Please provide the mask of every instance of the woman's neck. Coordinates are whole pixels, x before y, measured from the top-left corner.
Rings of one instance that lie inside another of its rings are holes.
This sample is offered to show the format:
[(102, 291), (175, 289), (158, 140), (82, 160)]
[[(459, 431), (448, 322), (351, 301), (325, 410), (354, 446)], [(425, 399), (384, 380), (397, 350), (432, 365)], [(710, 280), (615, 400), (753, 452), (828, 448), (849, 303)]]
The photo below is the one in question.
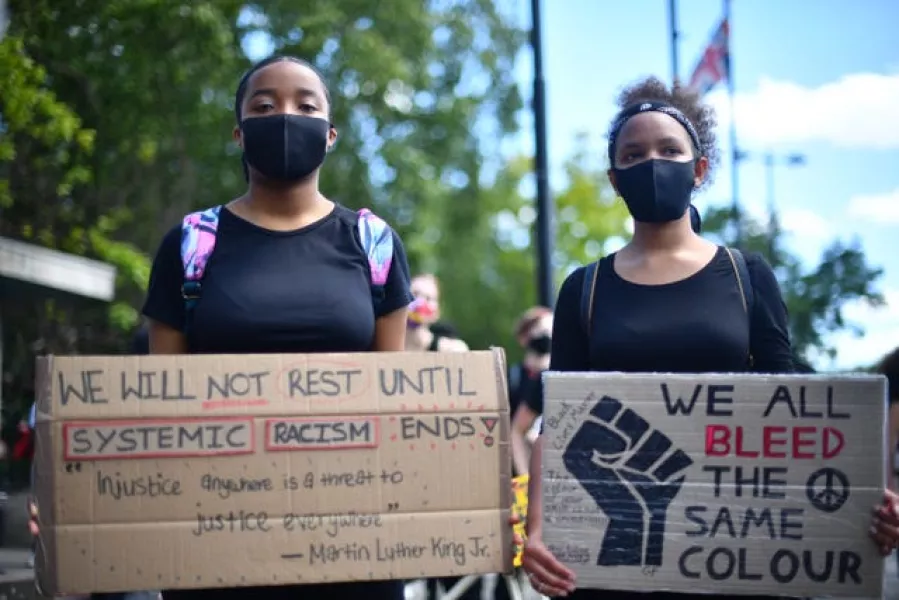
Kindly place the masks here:
[(242, 205), (244, 214), (262, 227), (276, 230), (280, 229), (287, 230), (297, 229), (319, 220), (331, 211), (332, 205), (318, 190), (318, 177), (315, 175), (297, 184), (283, 185), (276, 185), (251, 180), (248, 192), (236, 202)]
[(435, 335), (427, 325), (420, 325), (416, 327), (407, 326), (405, 348), (410, 351), (426, 351), (434, 341)]
[(635, 222), (634, 234), (629, 245), (635, 250), (648, 253), (662, 252), (680, 249), (699, 238), (692, 230), (689, 213), (675, 221), (657, 224)]

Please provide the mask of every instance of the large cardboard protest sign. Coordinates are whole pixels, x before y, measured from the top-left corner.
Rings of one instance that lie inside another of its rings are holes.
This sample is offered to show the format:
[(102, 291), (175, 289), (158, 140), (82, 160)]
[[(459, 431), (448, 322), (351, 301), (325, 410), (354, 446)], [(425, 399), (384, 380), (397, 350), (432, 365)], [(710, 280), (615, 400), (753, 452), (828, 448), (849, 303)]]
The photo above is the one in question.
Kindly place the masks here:
[(881, 598), (884, 563), (868, 534), (873, 507), (882, 501), (884, 482), (886, 387), (882, 376), (651, 375), (546, 373), (545, 378), (543, 481), (543, 540), (552, 552), (577, 573), (579, 587), (625, 590), (867, 598)]
[(36, 494), (41, 522), (37, 578), (47, 594), (170, 588), (231, 587), (474, 574), (505, 571), (512, 566), (512, 544), (509, 520), (511, 497), (507, 391), (502, 351), (461, 353), (395, 353), (245, 356), (53, 357), (38, 359), (38, 386)]

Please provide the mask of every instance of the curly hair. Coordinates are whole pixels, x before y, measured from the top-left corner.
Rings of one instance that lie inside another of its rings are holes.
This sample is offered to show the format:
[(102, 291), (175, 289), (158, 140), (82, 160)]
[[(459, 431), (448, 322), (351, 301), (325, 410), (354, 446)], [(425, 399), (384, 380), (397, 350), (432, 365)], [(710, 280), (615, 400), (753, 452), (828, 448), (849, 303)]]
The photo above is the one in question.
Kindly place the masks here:
[[(720, 162), (720, 153), (715, 132), (717, 119), (713, 108), (701, 101), (700, 95), (685, 86), (676, 83), (672, 88), (658, 78), (653, 76), (636, 82), (622, 89), (617, 99), (617, 105), (621, 111), (636, 104), (646, 102), (664, 102), (680, 110), (692, 123), (699, 137), (701, 147), (696, 149), (700, 154), (708, 159), (709, 165), (707, 176), (699, 188), (703, 188), (711, 183), (714, 170)], [(618, 117), (612, 120), (613, 125)]]
[(885, 375), (888, 381), (888, 395), (891, 401), (899, 400), (899, 348), (897, 348), (885, 356), (879, 364), (876, 370), (880, 374)]

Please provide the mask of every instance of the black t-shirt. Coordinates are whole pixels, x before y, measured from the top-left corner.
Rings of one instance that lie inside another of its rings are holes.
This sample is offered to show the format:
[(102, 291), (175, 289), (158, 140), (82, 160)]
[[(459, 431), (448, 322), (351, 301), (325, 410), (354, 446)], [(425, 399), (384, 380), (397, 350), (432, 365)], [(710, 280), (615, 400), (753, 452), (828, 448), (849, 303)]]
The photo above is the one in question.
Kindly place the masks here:
[[(614, 254), (601, 260), (596, 286), (591, 336), (588, 340), (581, 322), (581, 299), (585, 268), (576, 269), (563, 283), (556, 305), (550, 371), (680, 372), (685, 373), (722, 372), (744, 372), (749, 370), (749, 354), (753, 355), (755, 372), (782, 373), (793, 371), (785, 304), (771, 268), (758, 255), (746, 255), (754, 296), (754, 309), (750, 321), (744, 309), (733, 266), (724, 249), (720, 248), (711, 262), (692, 276), (680, 281), (662, 285), (642, 285), (629, 282), (618, 276), (613, 267)], [(587, 600), (602, 599), (628, 600), (708, 598), (751, 600), (753, 596), (699, 595), (658, 592), (646, 594), (619, 591), (579, 590), (571, 598)], [(540, 388), (527, 397), (534, 412), (543, 413), (542, 382)]]
[[(588, 342), (581, 320), (581, 299), (585, 268), (579, 268), (568, 276), (559, 293), (555, 314), (550, 371), (672, 372), (676, 373), (745, 372), (750, 370), (749, 355), (753, 357), (753, 373), (787, 373), (793, 371), (786, 308), (773, 272), (760, 256), (751, 253), (745, 256), (754, 296), (753, 313), (747, 317), (732, 263), (723, 247), (709, 263), (687, 279), (663, 285), (642, 285), (626, 281), (614, 271), (614, 254), (601, 260), (597, 278), (591, 336)], [(543, 412), (542, 387), (528, 396), (528, 403), (538, 414)]]
[[(281, 232), (259, 228), (225, 209), (221, 210), (216, 245), (202, 281), (202, 293), (187, 323), (182, 295), (183, 269), (180, 255), (181, 229), (178, 225), (165, 236), (154, 261), (144, 313), (149, 318), (186, 332), (191, 353), (299, 353), (371, 351), (374, 343), (375, 319), (408, 305), (412, 298), (409, 288), (409, 268), (402, 243), (394, 233), (394, 255), (384, 291), (376, 306), (372, 296), (369, 266), (356, 227), (357, 214), (337, 204), (332, 212), (320, 221), (295, 231)], [(399, 600), (403, 592), (401, 581), (214, 590), (187, 590), (163, 592), (166, 600), (229, 600), (233, 599), (318, 597)]]
[(540, 392), (540, 381), (541, 373), (532, 371), (525, 367), (523, 363), (516, 363), (510, 367), (508, 377), (510, 385), (509, 393), (510, 405), (510, 413), (513, 417), (518, 407), (523, 402), (530, 407), (530, 401), (528, 400), (531, 396)]
[(393, 234), (394, 254), (383, 297), (374, 308), (369, 267), (356, 227), (356, 213), (336, 204), (334, 210), (321, 220), (298, 230), (283, 232), (263, 229), (235, 215), (226, 209), (221, 210), (215, 248), (209, 260), (202, 283), (202, 293), (187, 324), (181, 289), (184, 279), (180, 254), (181, 226), (174, 227), (164, 238), (154, 262), (144, 313), (149, 318), (186, 332), (191, 353), (293, 353), (356, 352), (372, 350), (376, 318), (408, 305), (412, 298), (409, 288), (409, 269), (404, 249), (399, 237)]

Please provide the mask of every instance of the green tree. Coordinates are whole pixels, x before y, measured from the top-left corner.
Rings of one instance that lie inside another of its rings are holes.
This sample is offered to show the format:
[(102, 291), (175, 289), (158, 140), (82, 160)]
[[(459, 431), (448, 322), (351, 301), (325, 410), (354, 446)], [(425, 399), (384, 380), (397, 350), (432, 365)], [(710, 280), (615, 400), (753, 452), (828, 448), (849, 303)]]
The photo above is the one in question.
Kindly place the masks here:
[[(0, 234), (114, 263), (119, 269), (118, 301), (112, 310), (62, 305), (17, 306), (16, 329), (5, 334), (29, 356), (35, 350), (67, 353), (116, 351), (125, 347), (147, 284), (148, 261), (164, 232), (190, 210), (226, 202), (244, 191), (238, 151), (231, 142), (234, 91), (241, 73), (251, 64), (243, 48), (261, 37), (269, 48), (309, 59), (326, 75), (334, 98), (333, 119), (342, 133), (337, 149), (329, 158), (322, 185), (328, 195), (352, 207), (369, 206), (392, 222), (404, 237), (414, 266), (436, 265), (460, 247), (459, 261), (467, 260), (489, 232), (489, 219), (478, 204), (483, 164), (499, 150), (493, 142), (516, 128), (515, 115), (521, 104), (511, 67), (526, 36), (489, 0), (423, 4), (414, 0), (385, 0), (374, 4), (352, 0), (325, 0), (311, 5), (279, 0), (258, 4), (227, 0), (174, 3), (163, 0), (119, 0), (59, 3), (52, 0), (11, 0), (11, 27), (0, 51), (2, 137), (0, 141)], [(28, 382), (30, 367), (19, 364), (5, 381)], [(461, 288), (475, 280), (467, 275), (458, 277)]]
[[(499, 172), (491, 186), (483, 188), (477, 202), (484, 208), (482, 243), (463, 261), (456, 260), (452, 254), (447, 254), (438, 267), (442, 282), (447, 280), (446, 273), (459, 273), (458, 278), (477, 276), (467, 287), (444, 286), (443, 297), (451, 319), (459, 325), (467, 341), (475, 348), (501, 344), (510, 350), (511, 358), (517, 358), (518, 352), (512, 333), (514, 323), (523, 311), (536, 303), (535, 221), (536, 211), (533, 196), (525, 193), (533, 179), (533, 163), (527, 156), (513, 159)], [(554, 258), (557, 288), (572, 269), (597, 259), (606, 252), (609, 239), (626, 236), (627, 210), (614, 196), (602, 163), (591, 158), (596, 155), (586, 136), (579, 136), (573, 151), (563, 165), (564, 183), (554, 191), (556, 244)]]
[[(877, 288), (877, 282), (882, 275), (882, 269), (869, 265), (858, 240), (844, 241), (835, 239), (824, 250), (816, 266), (810, 269), (804, 267), (801, 260), (787, 250), (785, 235), (775, 219), (773, 223), (764, 224), (747, 216), (743, 216), (743, 249), (760, 253), (773, 266), (779, 281), (789, 313), (792, 340), (796, 354), (807, 360), (815, 353), (834, 357), (837, 349), (827, 342), (827, 336), (839, 331), (849, 330), (858, 335), (864, 333), (860, 325), (845, 321), (842, 308), (850, 301), (862, 301), (874, 306), (881, 306), (885, 300)], [(731, 213), (730, 209), (712, 208), (705, 214), (703, 221), (704, 232), (732, 245), (734, 241), (728, 225)]]

